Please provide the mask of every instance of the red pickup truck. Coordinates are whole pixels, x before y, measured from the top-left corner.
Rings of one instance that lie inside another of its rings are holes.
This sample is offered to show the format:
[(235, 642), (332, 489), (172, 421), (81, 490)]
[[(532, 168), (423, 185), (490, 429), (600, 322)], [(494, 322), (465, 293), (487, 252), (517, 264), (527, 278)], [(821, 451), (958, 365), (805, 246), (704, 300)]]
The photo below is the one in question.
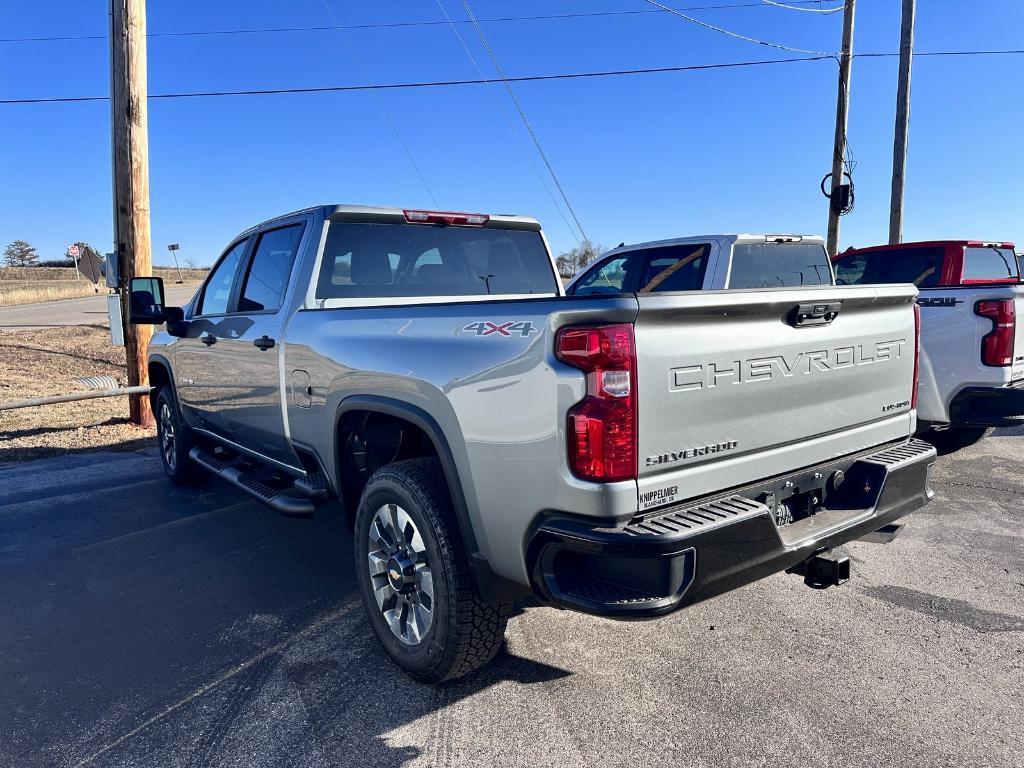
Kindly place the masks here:
[(980, 440), (992, 427), (1024, 425), (1024, 333), (1017, 330), (1018, 318), (1024, 317), (1024, 287), (1021, 283), (1021, 269), (1012, 243), (968, 240), (948, 240), (896, 244), (846, 250), (833, 258), (837, 284), (911, 283), (919, 288), (918, 304), (921, 308), (921, 349), (918, 408), (919, 428), (944, 453)]

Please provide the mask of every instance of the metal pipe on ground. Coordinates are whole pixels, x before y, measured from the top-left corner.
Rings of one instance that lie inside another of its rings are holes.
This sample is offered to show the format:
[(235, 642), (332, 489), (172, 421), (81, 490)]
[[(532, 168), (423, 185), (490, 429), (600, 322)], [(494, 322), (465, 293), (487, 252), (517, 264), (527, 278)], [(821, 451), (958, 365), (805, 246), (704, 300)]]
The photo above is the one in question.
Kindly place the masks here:
[(43, 397), (17, 401), (0, 402), (0, 411), (41, 406), (52, 404), (85, 400), (99, 398), (143, 394), (148, 394), (153, 388), (149, 386), (135, 386), (92, 392), (87, 392)]

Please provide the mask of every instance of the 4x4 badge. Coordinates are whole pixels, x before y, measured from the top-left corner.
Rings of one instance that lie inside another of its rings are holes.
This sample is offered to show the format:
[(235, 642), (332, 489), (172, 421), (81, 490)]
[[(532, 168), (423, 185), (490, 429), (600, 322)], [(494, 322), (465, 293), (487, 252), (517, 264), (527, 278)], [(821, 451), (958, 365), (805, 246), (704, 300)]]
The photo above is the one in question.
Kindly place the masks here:
[(527, 337), (540, 330), (530, 321), (508, 321), (504, 322), (478, 321), (469, 324), (461, 328), (461, 332), (481, 336), (509, 337), (515, 335), (522, 337)]

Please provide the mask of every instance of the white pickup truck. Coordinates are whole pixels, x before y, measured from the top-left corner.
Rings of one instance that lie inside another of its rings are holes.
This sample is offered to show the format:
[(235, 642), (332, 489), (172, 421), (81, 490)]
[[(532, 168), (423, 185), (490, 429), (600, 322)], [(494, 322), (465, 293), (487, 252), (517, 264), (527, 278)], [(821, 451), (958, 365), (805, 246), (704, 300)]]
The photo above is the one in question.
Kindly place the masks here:
[(623, 293), (656, 293), (699, 290), (776, 288), (833, 285), (833, 275), (823, 239), (818, 236), (783, 234), (728, 234), (724, 235), (702, 235), (619, 246), (603, 255), (575, 277), (566, 287), (566, 295), (615, 295)]
[(922, 311), (922, 355), (920, 367), (919, 428), (943, 452), (949, 452), (981, 440), (991, 428), (1024, 424), (1024, 334), (1016, 332), (1016, 319), (1024, 313), (1024, 289), (1012, 243), (962, 240), (905, 243), (847, 250), (833, 259), (838, 284), (856, 285), (910, 282), (919, 288), (918, 304)]

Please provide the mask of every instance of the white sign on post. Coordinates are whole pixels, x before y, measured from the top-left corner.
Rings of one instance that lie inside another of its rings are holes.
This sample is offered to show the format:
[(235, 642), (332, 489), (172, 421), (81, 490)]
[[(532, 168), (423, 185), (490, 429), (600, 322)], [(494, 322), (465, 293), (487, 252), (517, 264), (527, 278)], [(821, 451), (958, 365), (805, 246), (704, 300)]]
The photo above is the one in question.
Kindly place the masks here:
[(70, 257), (74, 259), (78, 258), (80, 254), (80, 250), (78, 244), (73, 244), (68, 247), (67, 252)]

